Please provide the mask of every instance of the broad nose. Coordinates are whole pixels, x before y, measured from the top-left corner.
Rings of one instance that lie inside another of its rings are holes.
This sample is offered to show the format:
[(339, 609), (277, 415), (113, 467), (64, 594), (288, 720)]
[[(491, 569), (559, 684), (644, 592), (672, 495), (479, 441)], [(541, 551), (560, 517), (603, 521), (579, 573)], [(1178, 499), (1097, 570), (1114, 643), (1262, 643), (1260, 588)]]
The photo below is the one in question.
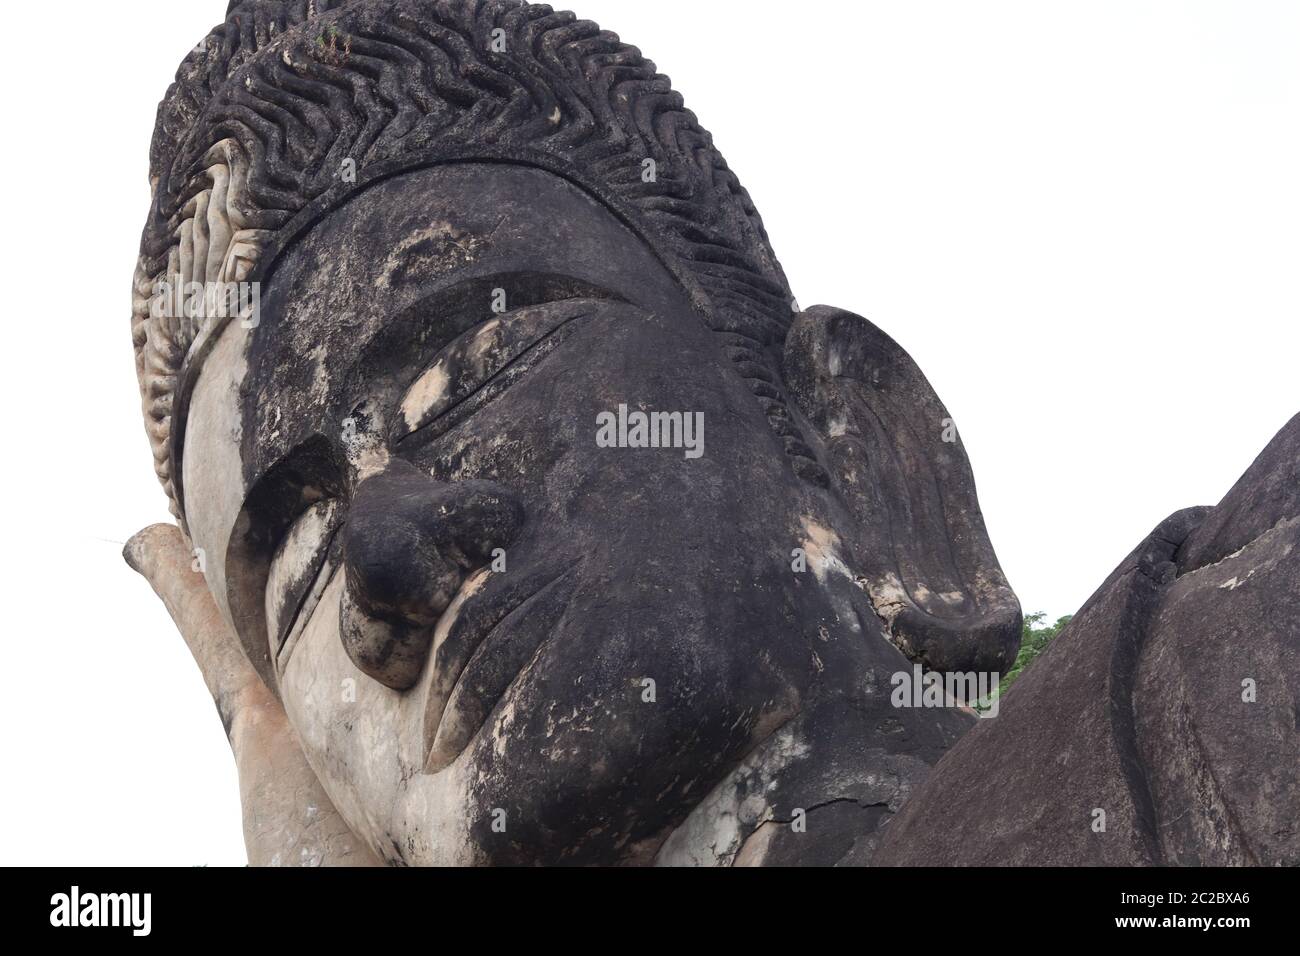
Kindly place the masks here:
[(490, 564), (495, 550), (509, 548), (524, 523), (524, 510), (519, 499), (501, 485), (484, 481), (440, 483), (406, 462), (398, 461), (357, 486), (344, 532), (345, 591), (341, 609), (341, 630), (344, 647), (358, 669), (384, 685), (397, 690), (409, 689), (418, 679), (428, 657), (436, 623), (470, 574)]

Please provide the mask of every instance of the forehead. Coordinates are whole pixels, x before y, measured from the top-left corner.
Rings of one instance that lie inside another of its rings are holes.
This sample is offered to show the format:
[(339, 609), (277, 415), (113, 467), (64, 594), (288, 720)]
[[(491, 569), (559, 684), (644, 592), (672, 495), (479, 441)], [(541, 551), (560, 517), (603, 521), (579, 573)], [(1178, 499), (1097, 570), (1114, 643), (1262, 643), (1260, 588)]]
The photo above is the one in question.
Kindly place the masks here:
[(253, 330), (231, 322), (200, 370), (189, 406), (182, 461), (185, 513), (196, 545), (205, 549), (214, 590), (222, 601), (226, 588), (222, 570), (227, 546), (248, 494), (278, 463), (323, 431), (334, 434), (357, 409), (389, 409), (467, 321), (487, 321), (498, 299), (507, 307), (599, 291), (659, 314), (677, 314), (696, 322), (687, 296), (650, 247), (605, 205), (564, 179), (539, 169), (509, 164), (469, 163), (432, 167), (384, 180), (327, 214), (282, 254), (260, 288), (260, 322)]

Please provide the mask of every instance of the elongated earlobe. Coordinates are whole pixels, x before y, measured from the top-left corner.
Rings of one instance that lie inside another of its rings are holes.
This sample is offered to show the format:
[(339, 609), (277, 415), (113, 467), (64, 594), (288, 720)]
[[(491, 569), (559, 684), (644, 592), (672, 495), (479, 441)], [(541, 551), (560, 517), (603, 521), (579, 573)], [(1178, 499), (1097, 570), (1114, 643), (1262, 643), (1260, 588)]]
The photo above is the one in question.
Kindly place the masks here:
[(913, 360), (888, 336), (861, 315), (819, 305), (800, 314), (788, 334), (784, 356), (785, 383), (820, 437), (833, 488), (857, 523), (845, 536), (857, 556), (859, 579), (897, 646), (910, 658), (938, 670), (1006, 672), (1017, 653), (1021, 628), (1020, 605), (1003, 575), (984, 526), (972, 473), (953, 420)]

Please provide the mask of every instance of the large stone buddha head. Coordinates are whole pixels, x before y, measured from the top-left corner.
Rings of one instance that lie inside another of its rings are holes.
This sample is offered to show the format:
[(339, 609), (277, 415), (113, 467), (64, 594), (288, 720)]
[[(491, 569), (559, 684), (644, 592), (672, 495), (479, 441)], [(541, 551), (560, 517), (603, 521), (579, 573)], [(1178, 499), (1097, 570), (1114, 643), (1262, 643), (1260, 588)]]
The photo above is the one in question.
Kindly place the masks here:
[[(145, 533), (130, 552), (188, 629), (238, 750), (271, 731), (302, 766), (278, 778), (240, 763), (252, 855), (265, 862), (326, 862), (342, 840), (350, 862), (439, 863), (830, 862), (868, 859), (880, 825), (973, 718), (963, 710), (891, 707), (891, 675), (912, 670), (1002, 672), (1015, 652), (1021, 617), (984, 531), (969, 467), (951, 418), (907, 354), (864, 318), (823, 306), (800, 312), (748, 196), (665, 76), (615, 35), (547, 7), (514, 2), (242, 2), (186, 61), (161, 107), (152, 153), (154, 195), (136, 278), (134, 339), (149, 436), (180, 529)], [(302, 786), (333, 835), (314, 844), (299, 795), (269, 792)], [(262, 720), (239, 714), (252, 694)]]

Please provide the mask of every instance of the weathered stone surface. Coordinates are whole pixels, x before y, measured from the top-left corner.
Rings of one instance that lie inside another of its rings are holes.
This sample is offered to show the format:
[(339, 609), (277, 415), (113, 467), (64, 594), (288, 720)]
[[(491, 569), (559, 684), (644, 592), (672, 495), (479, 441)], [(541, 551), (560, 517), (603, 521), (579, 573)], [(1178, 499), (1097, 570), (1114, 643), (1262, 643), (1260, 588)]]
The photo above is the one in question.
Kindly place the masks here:
[[(947, 412), (907, 354), (865, 319), (833, 308), (799, 312), (752, 202), (665, 77), (615, 35), (544, 6), (498, 1), (243, 2), (183, 66), (162, 107), (151, 159), (156, 188), (137, 271), (133, 328), (145, 415), (158, 472), (204, 573), (203, 620), (216, 619), (278, 714), (276, 740), (298, 746), (319, 807), (388, 864), (539, 863), (753, 864), (866, 861), (881, 825), (974, 718), (956, 708), (898, 710), (889, 705), (890, 677), (922, 660), (937, 668), (1006, 668), (1018, 641), (1021, 614), (985, 534), (968, 462)], [(159, 310), (160, 284), (255, 283), (259, 296), (231, 316)], [(282, 789), (246, 790), (246, 812), (303, 791), (301, 773)], [(271, 831), (252, 828), (251, 857), (289, 863)], [(188, 567), (135, 560), (165, 592)], [(803, 815), (808, 835), (781, 825)]]
[[(1130, 555), (1033, 666), (1009, 691), (997, 719), (985, 720), (946, 755), (927, 782), (888, 826), (876, 863), (887, 865), (1243, 865), (1300, 864), (1300, 475), (1300, 416), (1287, 425), (1216, 508), (1184, 511), (1167, 520)], [(1097, 810), (1105, 811), (1105, 832), (1094, 829)]]

